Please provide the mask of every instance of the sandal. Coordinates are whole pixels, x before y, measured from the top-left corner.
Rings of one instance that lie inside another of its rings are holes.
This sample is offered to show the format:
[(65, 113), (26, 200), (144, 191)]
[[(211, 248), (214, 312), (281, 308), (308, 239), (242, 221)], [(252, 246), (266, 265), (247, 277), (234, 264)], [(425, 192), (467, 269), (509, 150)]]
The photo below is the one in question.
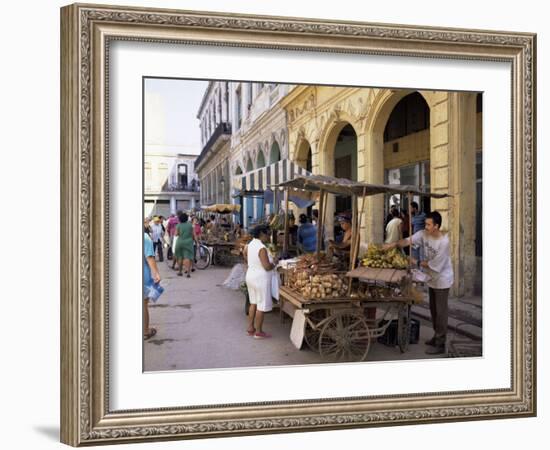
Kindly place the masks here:
[(254, 338), (257, 339), (263, 339), (269, 338), (273, 337), (269, 334), (264, 332), (257, 332), (254, 334)]
[(181, 276), (183, 275), (182, 272), (177, 272), (179, 273), (176, 275)]
[(148, 340), (149, 339), (157, 334), (157, 330), (154, 328), (150, 328), (150, 329), (149, 333), (144, 334), (144, 340)]
[(250, 336), (254, 336), (256, 331), (253, 327), (252, 329), (247, 330), (247, 335)]

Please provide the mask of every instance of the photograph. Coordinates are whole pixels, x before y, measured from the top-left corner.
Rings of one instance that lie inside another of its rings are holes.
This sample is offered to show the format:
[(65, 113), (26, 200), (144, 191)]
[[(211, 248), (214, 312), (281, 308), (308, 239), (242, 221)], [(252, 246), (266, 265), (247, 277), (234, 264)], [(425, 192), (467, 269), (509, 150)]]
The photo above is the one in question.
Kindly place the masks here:
[[(203, 80), (143, 77), (143, 212), (144, 216), (143, 341), (143, 371), (159, 371), (448, 358), (482, 357), (482, 267), (483, 93), (471, 92), (295, 84), (251, 81)], [(459, 107), (459, 115), (449, 115), (450, 107)]]

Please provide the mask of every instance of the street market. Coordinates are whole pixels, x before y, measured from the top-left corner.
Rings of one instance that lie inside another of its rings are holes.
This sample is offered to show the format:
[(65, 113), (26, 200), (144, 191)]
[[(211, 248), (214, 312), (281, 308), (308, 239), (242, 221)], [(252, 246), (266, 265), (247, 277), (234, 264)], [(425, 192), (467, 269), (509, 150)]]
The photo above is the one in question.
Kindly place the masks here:
[[(198, 360), (213, 355), (210, 362), (201, 360), (200, 368), (219, 367), (222, 347), (228, 351), (232, 340), (216, 332), (224, 329), (229, 337), (237, 329), (272, 354), (258, 356), (256, 366), (267, 360), (282, 362), (279, 345), (291, 346), (293, 363), (361, 362), (419, 357), (419, 347), (423, 357), (481, 355), (481, 334), (468, 328), (481, 326), (481, 308), (465, 328), (449, 319), (451, 298), (473, 298), (472, 305), (481, 305), (481, 215), (480, 186), (474, 178), (456, 175), (431, 139), (445, 138), (444, 129), (430, 127), (430, 109), (451, 98), (448, 93), (379, 91), (395, 100), (380, 117), (375, 116), (372, 123), (356, 121), (353, 105), (335, 103), (339, 95), (379, 111), (369, 100), (378, 91), (335, 87), (208, 82), (195, 117), (200, 120), (200, 153), (192, 163), (181, 153), (170, 162), (151, 146), (145, 168), (146, 194), (144, 202), (145, 242), (150, 235), (153, 249), (144, 258), (152, 275), (145, 289), (144, 320), (145, 359), (153, 357), (151, 344), (161, 340), (166, 323), (156, 321), (155, 313), (161, 311), (164, 303), (187, 305), (194, 311), (210, 304), (209, 314), (187, 316), (184, 329), (207, 329), (207, 353), (186, 344), (187, 336), (175, 340), (189, 358), (197, 353)], [(471, 140), (457, 167), (481, 168), (480, 141)], [(470, 352), (467, 341), (456, 351), (447, 326), (476, 341)], [(468, 105), (476, 107), (476, 120), (481, 120), (480, 96), (470, 95)], [(152, 262), (163, 262), (163, 249), (176, 278)], [(228, 367), (243, 367), (249, 357), (234, 359)], [(241, 110), (240, 94), (246, 94), (249, 110)], [(316, 100), (330, 108), (327, 113), (313, 107)], [(186, 316), (186, 311), (173, 310), (173, 318)], [(236, 97), (219, 97), (235, 88)], [(167, 366), (153, 364), (159, 371)], [(198, 277), (205, 285), (195, 285)], [(185, 362), (181, 368), (194, 368)]]

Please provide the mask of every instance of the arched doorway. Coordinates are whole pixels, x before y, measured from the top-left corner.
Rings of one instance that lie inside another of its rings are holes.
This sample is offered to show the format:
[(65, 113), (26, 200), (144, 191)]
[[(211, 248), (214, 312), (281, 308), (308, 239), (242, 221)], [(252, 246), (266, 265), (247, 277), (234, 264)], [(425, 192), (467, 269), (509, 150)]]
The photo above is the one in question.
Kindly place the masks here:
[(312, 172), (312, 152), (310, 144), (306, 139), (302, 139), (296, 151), (295, 161), (297, 165), (301, 167), (309, 172)]
[[(244, 214), (243, 207), (244, 209), (243, 202), (243, 198), (240, 186), (239, 184), (238, 195), (234, 197), (234, 203), (240, 205), (241, 205), (241, 207), (238, 218), (238, 223), (242, 224), (244, 223), (243, 218), (243, 212)], [(234, 175), (238, 180), (242, 177), (243, 173), (242, 168), (238, 165), (237, 164)]]
[[(357, 181), (357, 135), (354, 129), (350, 124), (346, 124), (341, 130), (337, 136), (334, 148), (334, 176), (338, 178), (342, 178), (354, 181)], [(351, 197), (345, 196), (335, 196), (335, 208), (334, 213), (339, 214), (344, 213), (351, 214), (352, 206)]]
[(264, 154), (262, 150), (259, 150), (258, 152), (256, 168), (261, 168), (266, 166)]
[[(430, 108), (423, 96), (417, 92), (413, 92), (400, 99), (392, 109), (384, 128), (383, 138), (384, 180), (385, 184), (413, 185), (425, 191), (430, 191)], [(384, 228), (387, 223), (388, 216), (391, 206), (395, 206), (406, 215), (409, 208), (409, 201), (407, 196), (393, 195), (387, 195), (384, 202)], [(431, 211), (430, 197), (420, 197), (416, 196), (412, 199), (419, 204), (421, 211)], [(404, 233), (404, 237), (408, 236), (408, 226)]]
[[(352, 180), (358, 180), (358, 136), (357, 132), (359, 125), (354, 117), (344, 112), (340, 111), (335, 114), (335, 119), (329, 122), (319, 138), (319, 154), (321, 158), (318, 162), (317, 173)], [(327, 199), (326, 210), (324, 220), (327, 239), (336, 238), (341, 234), (341, 228), (336, 223), (336, 216), (345, 212), (351, 212), (352, 202), (350, 197), (329, 195)]]
[(272, 164), (277, 162), (281, 160), (281, 155), (280, 148), (277, 142), (275, 141), (274, 141), (271, 147), (269, 159), (269, 163)]
[[(295, 155), (295, 161), (298, 166), (312, 173), (313, 169), (312, 160), (312, 152), (310, 143), (306, 139), (302, 139), (298, 145)], [(299, 211), (299, 213), (305, 212), (305, 213), (309, 218), (313, 219), (313, 205), (303, 210)]]

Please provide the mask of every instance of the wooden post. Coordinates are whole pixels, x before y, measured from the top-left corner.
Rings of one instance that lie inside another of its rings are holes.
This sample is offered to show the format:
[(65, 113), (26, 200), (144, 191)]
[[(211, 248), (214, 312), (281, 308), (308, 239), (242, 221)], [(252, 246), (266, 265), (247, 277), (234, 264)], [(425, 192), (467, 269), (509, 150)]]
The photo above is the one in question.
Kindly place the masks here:
[(320, 258), (321, 241), (322, 235), (322, 231), (324, 224), (324, 216), (325, 192), (322, 190), (320, 190), (319, 195), (319, 220), (317, 226), (318, 226), (317, 233), (316, 254), (318, 262)]
[(364, 213), (366, 198), (366, 188), (363, 188), (362, 202), (361, 209), (358, 213), (359, 215), (358, 219), (357, 242), (357, 246), (356, 251), (354, 256), (354, 260), (356, 260), (358, 256), (360, 245), (361, 236), (360, 235), (360, 231), (362, 223), (362, 217)]
[(284, 234), (283, 251), (283, 255), (287, 256), (288, 252), (289, 238), (289, 219), (288, 215), (289, 203), (289, 198), (288, 187), (286, 187), (284, 192), (285, 208), (285, 217)]
[(412, 262), (412, 253), (413, 255), (412, 249), (412, 210), (411, 206), (412, 198), (412, 193), (408, 191), (408, 204), (409, 226), (409, 241), (411, 245), (409, 245), (409, 269), (411, 269), (413, 265)]

